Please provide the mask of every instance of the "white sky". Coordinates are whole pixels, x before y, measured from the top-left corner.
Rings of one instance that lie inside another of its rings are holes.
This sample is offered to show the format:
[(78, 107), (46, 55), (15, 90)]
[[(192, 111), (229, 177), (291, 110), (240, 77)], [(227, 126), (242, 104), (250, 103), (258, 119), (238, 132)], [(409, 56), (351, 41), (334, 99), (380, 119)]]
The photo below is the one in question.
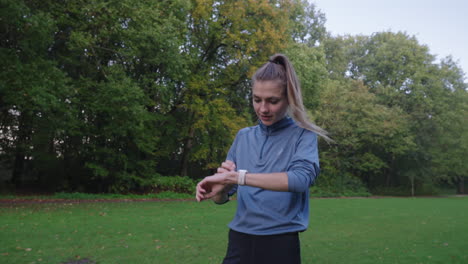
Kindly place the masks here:
[(465, 83), (468, 79), (468, 0), (344, 0), (310, 0), (320, 11), (326, 15), (327, 20), (325, 25), (328, 31), (335, 35), (356, 34), (370, 35), (375, 32), (389, 31), (396, 32), (401, 31), (416, 37), (419, 43), (428, 46), (431, 54), (436, 55), (438, 59), (451, 55), (465, 73)]

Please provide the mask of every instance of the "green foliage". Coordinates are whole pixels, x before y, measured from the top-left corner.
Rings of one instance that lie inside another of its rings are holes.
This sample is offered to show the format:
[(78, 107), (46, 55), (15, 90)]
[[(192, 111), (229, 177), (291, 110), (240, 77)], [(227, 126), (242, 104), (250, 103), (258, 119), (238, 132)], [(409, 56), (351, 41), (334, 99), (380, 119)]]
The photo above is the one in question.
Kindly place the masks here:
[[(51, 196), (42, 197), (46, 201), (52, 199), (78, 200), (117, 200), (134, 200), (157, 199), (192, 199), (194, 195), (189, 194), (174, 192), (162, 192), (158, 193), (138, 194), (119, 194), (115, 193), (111, 194), (101, 194), (79, 193), (78, 192), (72, 193), (66, 193), (62, 192), (60, 193), (56, 193)], [(28, 199), (38, 199), (33, 197), (25, 197)]]
[(326, 31), (325, 24), (326, 21), (325, 14), (318, 10), (316, 5), (310, 1), (302, 0), (295, 0), (297, 4), (293, 6), (293, 11), (291, 14), (291, 21), (292, 25), (291, 28), (292, 32), (291, 35), (294, 41), (298, 43), (303, 43), (310, 47), (316, 46), (320, 44), (324, 39), (326, 35)]
[(310, 193), (310, 197), (323, 198), (344, 197), (367, 197), (371, 196), (371, 193), (366, 190), (365, 188), (359, 191), (347, 190), (339, 191), (335, 187), (327, 188), (318, 187), (313, 187)]
[(331, 81), (322, 95), (321, 104), (316, 113), (317, 123), (329, 131), (336, 143), (331, 145), (321, 144), (321, 151), (322, 160), (321, 165), (325, 177), (340, 178), (344, 175), (350, 174), (362, 180), (368, 187), (385, 182), (385, 171), (392, 167), (394, 159), (399, 155), (403, 155), (414, 146), (412, 139), (407, 127), (408, 121), (400, 109), (396, 108), (391, 109), (377, 103), (377, 98), (360, 81), (345, 80), (341, 82)]
[[(434, 56), (429, 53), (427, 47), (419, 44), (415, 37), (411, 37), (404, 33), (381, 32), (368, 36), (353, 36), (329, 38), (324, 42), (327, 62), (327, 68), (332, 78), (342, 83), (352, 79), (362, 81), (365, 87), (369, 87), (369, 92), (375, 95), (372, 103), (375, 109), (360, 115), (360, 120), (355, 119), (353, 123), (364, 121), (359, 127), (378, 128), (386, 134), (375, 131), (368, 135), (374, 138), (366, 143), (367, 154), (352, 160), (352, 164), (358, 163), (362, 172), (371, 172), (366, 176), (360, 176), (372, 189), (377, 186), (394, 187), (402, 186), (406, 189), (414, 191), (424, 184), (440, 181), (460, 183), (467, 173), (461, 173), (463, 164), (467, 164), (466, 156), (459, 152), (467, 149), (465, 139), (468, 132), (466, 124), (466, 110), (463, 105), (466, 104), (467, 85), (464, 81), (463, 73), (458, 66), (449, 59), (445, 60), (439, 65), (434, 63)], [(348, 141), (353, 148), (358, 146), (358, 142), (366, 138), (359, 128), (348, 130), (360, 140)], [(376, 113), (374, 122), (368, 119), (369, 113)], [(326, 128), (329, 117), (324, 117), (323, 121)], [(377, 109), (387, 109), (388, 115)], [(355, 156), (355, 153), (347, 153), (347, 157)], [(325, 111), (327, 106), (323, 105)]]
[(196, 185), (196, 181), (188, 177), (173, 176), (171, 177), (159, 177), (155, 178), (152, 184), (153, 189), (156, 193), (165, 192), (181, 193), (194, 194), (195, 189)]
[(322, 172), (318, 179), (316, 184), (310, 189), (310, 193), (312, 197), (366, 197), (371, 195), (366, 186), (361, 179), (357, 177), (345, 172), (339, 175), (340, 171), (336, 170), (332, 172), (329, 170), (325, 170), (327, 171)]
[(316, 109), (320, 102), (320, 94), (323, 90), (327, 81), (327, 76), (325, 64), (325, 54), (321, 48), (313, 47), (309, 47), (304, 44), (297, 43), (292, 45), (286, 49), (285, 53), (290, 59), (300, 80), (304, 104), (305, 107), (310, 110)]
[(358, 188), (355, 184), (350, 184), (350, 186), (346, 186), (346, 182), (344, 185), (340, 183), (335, 182), (336, 185), (325, 187), (318, 185), (311, 188), (310, 195), (312, 197), (322, 198), (333, 197), (368, 197), (372, 195), (362, 184), (362, 182)]
[[(46, 12), (35, 9), (31, 9), (22, 1), (2, 1), (0, 26), (2, 30), (2, 37), (0, 43), (0, 59), (4, 62), (0, 67), (0, 132), (0, 161), (13, 171), (12, 180), (16, 185), (21, 185), (23, 174), (28, 174), (26, 170), (29, 164), (34, 164), (37, 177), (41, 182), (43, 173), (52, 172), (58, 156), (50, 146), (56, 136), (60, 133), (59, 129), (67, 125), (67, 120), (62, 117), (67, 115), (68, 106), (66, 100), (70, 90), (66, 74), (60, 70), (56, 62), (48, 58), (48, 48), (53, 44), (54, 33), (57, 29), (56, 21)], [(41, 153), (40, 158), (34, 159), (37, 153)]]
[(70, 1), (2, 0), (0, 4), (0, 58), (3, 62), (0, 70), (0, 170), (12, 173), (10, 182), (1, 185), (19, 188), (29, 185), (45, 191), (140, 193), (153, 189), (155, 181), (163, 190), (192, 192), (188, 178), (176, 183), (159, 175), (182, 175), (195, 179), (208, 175), (222, 162), (237, 130), (253, 124), (249, 78), (272, 54), (282, 52), (290, 57), (301, 80), (305, 105), (316, 122), (330, 132), (336, 143), (331, 145), (320, 143), (322, 179), (328, 183), (326, 192), (344, 192), (340, 179), (357, 179), (368, 188), (398, 188), (420, 192), (423, 185), (457, 185), (460, 193), (466, 180), (468, 141), (466, 76), (449, 56), (437, 63), (428, 48), (406, 33), (378, 32), (370, 36), (332, 36), (325, 31), (325, 15), (314, 4), (304, 0), (241, 1), (189, 0), (161, 1), (112, 0), (106, 1), (74, 0)]
[(265, 61), (268, 56), (286, 47), (290, 38), (288, 34), (290, 15), (300, 3), (295, 1), (230, 2), (220, 3), (213, 1), (192, 0), (164, 1), (68, 1), (61, 3), (53, 1), (6, 1), (2, 2), (1, 20), (2, 34), (0, 57), (4, 62), (0, 75), (1, 145), (0, 158), (13, 172), (13, 181), (18, 188), (23, 183), (31, 182), (53, 190), (108, 192), (144, 191), (150, 185), (155, 173), (190, 175), (194, 178), (206, 175), (224, 159), (230, 143), (239, 129), (250, 124), (247, 80), (253, 69)]
[[(463, 82), (463, 74), (450, 57), (443, 61), (439, 70), (441, 77), (439, 77), (445, 86), (445, 90), (440, 91), (446, 93), (442, 96), (442, 102), (438, 102), (432, 118), (433, 122), (433, 136), (438, 139), (428, 146), (428, 150), (432, 158), (431, 170), (433, 170), (436, 180), (447, 182), (456, 185), (461, 185), (468, 177), (466, 173), (468, 169), (468, 159), (465, 153), (468, 153), (468, 133), (467, 129), (468, 123), (468, 93), (466, 92), (468, 85)], [(463, 191), (459, 189), (459, 192)]]
[(173, 132), (176, 141), (173, 146), (172, 159), (180, 163), (179, 170), (171, 173), (186, 176), (193, 173), (193, 169), (197, 167), (207, 173), (209, 169), (216, 168), (224, 159), (228, 149), (236, 133), (240, 128), (250, 125), (250, 118), (245, 112), (250, 106), (248, 98), (250, 94), (250, 88), (247, 81), (258, 66), (266, 62), (268, 56), (285, 48), (289, 41), (288, 28), (291, 11), (295, 1), (229, 1), (221, 2), (210, 0), (193, 0), (193, 6), (188, 15), (188, 39), (182, 47), (188, 63), (189, 71), (185, 84), (174, 104), (174, 111), (177, 111), (178, 123), (186, 124)]
[[(436, 196), (444, 194), (442, 190), (432, 182), (423, 182), (415, 186), (414, 193), (408, 185), (393, 186), (389, 187), (380, 186), (372, 189), (371, 191), (373, 195), (394, 196), (406, 196), (404, 197), (413, 196)], [(453, 189), (451, 194), (454, 194)]]

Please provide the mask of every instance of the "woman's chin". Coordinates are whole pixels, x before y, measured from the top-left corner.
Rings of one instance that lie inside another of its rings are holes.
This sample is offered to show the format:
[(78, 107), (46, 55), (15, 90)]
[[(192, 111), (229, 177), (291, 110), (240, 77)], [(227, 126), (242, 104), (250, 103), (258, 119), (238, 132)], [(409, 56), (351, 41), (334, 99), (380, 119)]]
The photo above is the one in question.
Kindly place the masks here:
[(264, 125), (269, 126), (273, 124), (274, 123), (272, 118), (262, 118), (260, 119)]

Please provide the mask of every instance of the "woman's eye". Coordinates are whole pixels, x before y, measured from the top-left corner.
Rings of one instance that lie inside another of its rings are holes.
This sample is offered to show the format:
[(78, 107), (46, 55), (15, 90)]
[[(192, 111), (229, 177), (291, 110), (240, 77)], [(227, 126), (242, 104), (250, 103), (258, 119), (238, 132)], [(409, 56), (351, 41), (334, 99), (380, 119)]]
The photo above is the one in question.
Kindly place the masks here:
[(255, 99), (254, 102), (256, 103), (260, 103), (262, 101), (258, 99)]
[(280, 101), (276, 100), (273, 100), (269, 102), (272, 104), (276, 104)]

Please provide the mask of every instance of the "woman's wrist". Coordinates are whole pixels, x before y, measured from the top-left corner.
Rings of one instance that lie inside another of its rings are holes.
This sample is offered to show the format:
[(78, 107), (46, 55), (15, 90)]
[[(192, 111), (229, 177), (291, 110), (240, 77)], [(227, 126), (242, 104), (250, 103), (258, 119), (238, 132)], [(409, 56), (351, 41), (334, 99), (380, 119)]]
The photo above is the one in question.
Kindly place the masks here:
[(228, 173), (226, 179), (226, 183), (229, 184), (236, 184), (238, 183), (239, 173), (235, 171), (232, 171)]
[(232, 189), (233, 185), (234, 184), (227, 184), (223, 189), (223, 190), (218, 193), (218, 194), (211, 198), (217, 204), (223, 204), (229, 201), (229, 191)]

